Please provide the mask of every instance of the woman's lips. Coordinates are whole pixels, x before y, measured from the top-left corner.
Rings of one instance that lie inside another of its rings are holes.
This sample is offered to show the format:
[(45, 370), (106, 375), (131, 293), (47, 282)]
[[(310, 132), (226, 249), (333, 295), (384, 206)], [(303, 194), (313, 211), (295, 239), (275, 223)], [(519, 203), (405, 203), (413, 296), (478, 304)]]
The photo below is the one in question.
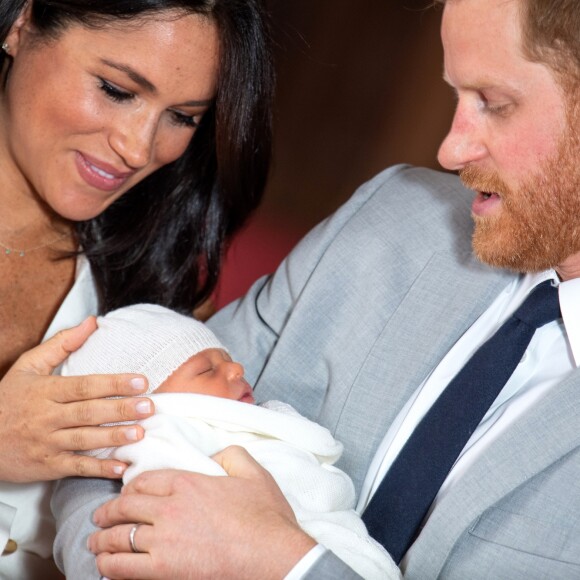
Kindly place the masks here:
[(100, 161), (80, 152), (76, 152), (75, 160), (78, 172), (83, 179), (87, 184), (100, 190), (109, 192), (114, 191), (121, 187), (134, 173), (133, 171), (125, 172), (119, 171), (107, 163)]
[(472, 206), (472, 213), (477, 216), (485, 216), (490, 215), (496, 211), (501, 204), (501, 197), (496, 192), (488, 192), (478, 191), (473, 201)]

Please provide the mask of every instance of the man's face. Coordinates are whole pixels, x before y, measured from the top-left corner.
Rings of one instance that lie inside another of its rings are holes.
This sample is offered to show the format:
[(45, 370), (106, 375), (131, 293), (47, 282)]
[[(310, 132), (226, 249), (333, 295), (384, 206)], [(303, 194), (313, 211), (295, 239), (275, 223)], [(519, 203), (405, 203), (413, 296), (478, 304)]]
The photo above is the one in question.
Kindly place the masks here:
[(580, 211), (580, 168), (578, 164), (580, 149), (576, 135), (577, 113), (566, 106), (567, 100), (552, 70), (545, 65), (531, 62), (524, 57), (521, 45), (520, 0), (448, 0), (444, 10), (442, 36), (445, 55), (445, 77), (458, 95), (457, 108), (451, 129), (439, 150), (439, 161), (445, 168), (458, 171), (466, 186), (478, 192), (471, 208), (475, 219), (474, 250), (480, 259), (492, 265), (522, 271), (535, 271), (567, 265), (570, 256), (580, 250), (580, 234), (575, 228)]

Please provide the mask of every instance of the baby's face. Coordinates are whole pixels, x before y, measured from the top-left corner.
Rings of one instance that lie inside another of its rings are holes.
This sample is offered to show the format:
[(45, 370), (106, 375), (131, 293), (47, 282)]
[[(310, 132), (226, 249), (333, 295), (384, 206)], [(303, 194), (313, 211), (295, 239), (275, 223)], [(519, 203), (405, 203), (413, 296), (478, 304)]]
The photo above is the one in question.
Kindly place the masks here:
[(244, 378), (244, 370), (242, 365), (232, 361), (231, 357), (223, 349), (208, 349), (198, 353), (190, 358), (177, 369), (156, 389), (156, 393), (168, 392), (191, 393), (209, 395), (251, 403), (255, 402), (251, 388)]

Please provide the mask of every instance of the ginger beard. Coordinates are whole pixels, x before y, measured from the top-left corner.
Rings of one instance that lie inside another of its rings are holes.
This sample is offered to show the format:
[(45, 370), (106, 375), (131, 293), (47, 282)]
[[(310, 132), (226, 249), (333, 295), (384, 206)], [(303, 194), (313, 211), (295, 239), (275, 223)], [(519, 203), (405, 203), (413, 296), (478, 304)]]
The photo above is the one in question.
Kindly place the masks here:
[(500, 196), (502, 204), (497, 216), (473, 216), (475, 223), (472, 245), (478, 259), (492, 266), (523, 272), (536, 272), (555, 267), (580, 250), (580, 141), (576, 132), (579, 113), (575, 110), (568, 113), (567, 127), (562, 136), (555, 156), (547, 160), (530, 179), (517, 188), (509, 188), (496, 172), (487, 172), (470, 165), (460, 172), (461, 179), (466, 187), (481, 192), (493, 192)]

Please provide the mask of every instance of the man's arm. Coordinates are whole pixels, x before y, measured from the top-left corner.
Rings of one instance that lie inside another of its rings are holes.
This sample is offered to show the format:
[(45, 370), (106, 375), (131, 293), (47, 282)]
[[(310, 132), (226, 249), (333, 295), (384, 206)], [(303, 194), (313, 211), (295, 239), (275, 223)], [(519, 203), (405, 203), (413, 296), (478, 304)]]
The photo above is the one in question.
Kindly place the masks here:
[[(305, 236), (285, 259), (275, 273), (255, 282), (245, 296), (220, 310), (207, 321), (208, 325), (228, 348), (234, 359), (243, 362), (246, 378), (251, 385), (255, 386), (277, 343), (312, 277), (327, 253), (350, 222), (359, 212), (364, 213), (367, 205), (377, 203), (373, 198), (382, 197), (382, 191), (386, 183), (395, 181), (409, 170), (408, 166), (400, 165), (388, 169), (360, 187), (347, 202), (333, 214), (319, 224)], [(328, 292), (334, 292), (335, 288), (329, 287)], [(396, 186), (390, 186), (390, 190), (396, 190)]]
[[(156, 471), (143, 473), (124, 487), (121, 495), (97, 510), (94, 517), (96, 523), (104, 528), (90, 538), (89, 548), (97, 555), (97, 564), (101, 574), (108, 577), (172, 578), (176, 580), (188, 578), (191, 570), (196, 570), (201, 577), (272, 578), (283, 578), (302, 557), (315, 545), (315, 541), (301, 530), (290, 507), (269, 473), (261, 467), (241, 447), (230, 447), (214, 457), (230, 476), (215, 477), (180, 471)], [(135, 541), (143, 553), (132, 554), (129, 542), (129, 532), (135, 522), (143, 522), (135, 536)]]
[(332, 552), (327, 550), (320, 556), (302, 577), (302, 580), (359, 580), (363, 578), (350, 568)]
[(97, 569), (95, 556), (88, 550), (87, 543), (89, 535), (98, 529), (93, 522), (93, 512), (102, 504), (117, 497), (121, 488), (120, 482), (102, 479), (66, 478), (61, 480), (56, 484), (51, 503), (51, 508), (56, 520), (57, 533), (54, 545), (54, 555), (55, 561), (60, 570), (70, 579), (98, 580), (101, 576)]
[[(388, 214), (382, 200), (387, 196), (399, 199), (418, 179), (423, 190), (432, 174), (400, 166), (388, 170), (364, 186), (337, 212), (308, 235), (282, 264), (274, 276), (257, 282), (246, 297), (232, 304), (209, 320), (209, 325), (237, 359), (243, 361), (249, 382), (254, 385), (267, 374), (268, 380), (262, 380), (257, 391), (262, 398), (272, 399), (270, 379), (275, 378), (280, 387), (278, 395), (283, 401), (287, 392), (298, 410), (317, 419), (317, 405), (327, 392), (310, 373), (312, 369), (301, 364), (305, 355), (291, 357), (296, 350), (308, 350), (309, 341), (285, 331), (296, 314), (296, 305), (302, 306), (302, 319), (322, 309), (326, 327), (311, 329), (327, 342), (330, 330), (337, 344), (348, 343), (353, 325), (360, 326), (358, 314), (337, 328), (331, 318), (325, 319), (329, 296), (336, 294), (348, 305), (357, 297), (355, 313), (363, 312), (372, 323), (376, 317), (369, 310), (369, 295), (348, 284), (349, 293), (344, 291), (343, 280), (352, 280), (351, 264), (365, 271), (369, 265), (360, 261), (361, 252), (373, 251), (371, 264), (384, 260), (383, 245), (370, 246), (369, 237), (385, 229), (375, 218)], [(305, 538), (285, 515), (283, 503), (259, 503), (256, 512), (251, 511), (256, 503), (272, 497), (261, 476), (241, 483), (233, 477), (225, 478), (217, 484), (202, 475), (157, 471), (157, 489), (170, 489), (162, 496), (157, 492), (148, 493), (137, 487), (151, 478), (151, 473), (138, 476), (121, 498), (97, 511), (98, 522), (104, 529), (91, 539), (91, 547), (98, 554), (102, 574), (120, 577), (180, 577), (178, 566), (199, 565), (207, 560), (216, 561), (225, 557), (238, 578), (268, 576), (262, 567), (264, 563), (281, 562), (287, 567), (277, 571), (283, 575), (308, 551), (299, 541)], [(342, 351), (336, 347), (330, 360), (321, 360), (317, 349), (312, 356), (318, 358), (313, 364), (332, 365), (333, 376), (345, 372)], [(130, 553), (129, 534), (134, 522), (146, 522), (137, 530), (137, 543), (142, 550), (154, 550), (155, 557)], [(190, 552), (199, 537), (208, 542), (203, 545), (200, 553)], [(456, 187), (454, 178), (443, 176), (449, 189)], [(351, 450), (359, 448), (351, 441), (343, 441)], [(273, 352), (282, 341), (284, 348), (282, 354)], [(314, 292), (310, 282), (319, 270)], [(261, 533), (248, 544), (254, 529)], [(207, 524), (213, 526), (214, 534), (207, 534)], [(347, 373), (359, 368), (350, 364)], [(358, 479), (366, 466), (359, 466)], [(179, 553), (172, 546), (177, 542), (180, 546)], [(375, 340), (375, 335), (370, 333), (369, 341)], [(193, 564), (195, 554), (201, 558)], [(339, 398), (335, 405), (343, 406)], [(220, 500), (208, 502), (208, 497)], [(288, 381), (290, 372), (294, 380)]]
[[(170, 577), (175, 580), (187, 579), (192, 569), (204, 577), (269, 578), (285, 578), (316, 543), (300, 529), (288, 504), (268, 472), (262, 468), (240, 447), (231, 447), (214, 457), (231, 476), (222, 478), (171, 470), (143, 473), (127, 485), (120, 496), (95, 511), (95, 521), (104, 529), (90, 536), (89, 547), (96, 555), (99, 573), (108, 577), (145, 577), (159, 580)], [(362, 578), (330, 551), (326, 551), (308, 569), (302, 578), (316, 580), (335, 579), (356, 580)], [(59, 565), (63, 546), (69, 539), (74, 541), (73, 532), (77, 524), (70, 524), (68, 536), (60, 533), (57, 539), (57, 561)], [(142, 554), (132, 554), (129, 542), (129, 533), (135, 522), (147, 522), (139, 528), (134, 538)], [(73, 517), (88, 517), (92, 505), (86, 504), (83, 514), (77, 513)], [(78, 562), (72, 561), (73, 570), (84, 573), (87, 568), (80, 568)], [(69, 561), (75, 557), (68, 546)], [(84, 533), (80, 540), (86, 542)]]

